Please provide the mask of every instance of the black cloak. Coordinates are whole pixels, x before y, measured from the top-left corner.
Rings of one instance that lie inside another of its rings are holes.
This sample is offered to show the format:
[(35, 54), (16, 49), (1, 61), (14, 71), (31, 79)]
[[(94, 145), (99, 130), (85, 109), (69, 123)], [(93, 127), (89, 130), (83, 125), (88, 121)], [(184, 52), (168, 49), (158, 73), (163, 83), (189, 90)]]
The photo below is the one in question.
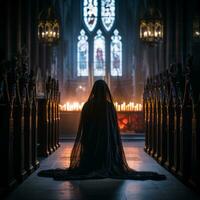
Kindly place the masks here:
[(53, 169), (40, 171), (38, 176), (52, 177), (56, 180), (73, 180), (88, 179), (109, 178), (124, 179), (145, 180), (149, 179), (154, 180), (162, 180), (166, 178), (165, 176), (154, 172), (139, 172), (132, 169), (127, 164), (123, 148), (119, 130), (116, 111), (112, 99), (108, 86), (103, 80), (97, 80), (94, 85), (88, 100), (84, 105), (82, 111), (78, 130), (77, 134), (70, 158), (70, 166), (66, 169)]

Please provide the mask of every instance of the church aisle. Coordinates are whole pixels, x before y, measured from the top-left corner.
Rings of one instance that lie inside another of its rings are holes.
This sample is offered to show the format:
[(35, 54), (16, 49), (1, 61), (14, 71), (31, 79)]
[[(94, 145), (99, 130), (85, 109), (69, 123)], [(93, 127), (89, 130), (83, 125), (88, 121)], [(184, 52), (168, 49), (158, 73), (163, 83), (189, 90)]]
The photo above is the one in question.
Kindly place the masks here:
[(11, 193), (6, 199), (9, 200), (13, 200), (17, 199), (24, 200), (28, 199), (31, 200), (77, 200), (81, 199), (88, 200), (103, 200), (148, 200), (170, 200), (177, 199), (186, 200), (190, 199), (193, 200), (200, 199), (195, 193), (184, 185), (162, 167), (148, 155), (143, 150), (144, 142), (139, 140), (137, 141), (133, 141), (126, 140), (123, 143), (128, 163), (130, 167), (140, 171), (155, 171), (159, 173), (167, 175), (167, 180), (163, 181), (153, 181), (149, 180), (145, 181), (123, 180), (114, 180), (110, 179), (96, 180), (70, 181), (55, 181), (50, 178), (37, 177), (37, 173), (42, 169), (57, 168), (63, 168), (69, 165), (69, 160), (70, 152), (72, 148), (73, 142), (62, 142), (60, 148), (53, 154), (47, 158), (41, 161), (41, 167)]

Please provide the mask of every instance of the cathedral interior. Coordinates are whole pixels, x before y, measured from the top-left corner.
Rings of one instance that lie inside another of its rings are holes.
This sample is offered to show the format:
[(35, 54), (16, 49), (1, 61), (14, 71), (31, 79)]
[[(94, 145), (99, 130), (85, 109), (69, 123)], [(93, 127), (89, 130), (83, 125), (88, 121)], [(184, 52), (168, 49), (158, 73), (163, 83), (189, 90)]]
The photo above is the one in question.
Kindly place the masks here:
[[(0, 0), (0, 153), (1, 157), (0, 170), (0, 199), (70, 199), (108, 199), (135, 200), (146, 199), (152, 200), (185, 199), (200, 199), (199, 193), (200, 185), (200, 83), (198, 79), (200, 74), (200, 0), (185, 1), (179, 0), (45, 0)], [(108, 180), (58, 181), (37, 177), (38, 170), (48, 168), (64, 168), (69, 166), (69, 158), (78, 127), (82, 107), (86, 101), (95, 81), (102, 78), (109, 86), (117, 113), (118, 123), (127, 161), (130, 167), (140, 171), (150, 170), (159, 172), (166, 175), (167, 179), (163, 181)]]

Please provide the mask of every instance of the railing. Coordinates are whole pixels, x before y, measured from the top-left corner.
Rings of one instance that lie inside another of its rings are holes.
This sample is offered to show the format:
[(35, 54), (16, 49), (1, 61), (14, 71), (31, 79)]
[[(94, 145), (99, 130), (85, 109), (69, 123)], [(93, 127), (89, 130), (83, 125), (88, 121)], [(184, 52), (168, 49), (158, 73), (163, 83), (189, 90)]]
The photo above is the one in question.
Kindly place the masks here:
[(200, 100), (199, 74), (192, 67), (192, 60), (191, 57), (188, 61), (187, 65), (182, 71), (182, 66), (179, 64), (172, 64), (169, 69), (162, 73), (148, 79), (144, 89), (144, 96), (143, 107), (144, 113), (146, 134), (145, 145), (145, 151), (157, 160), (162, 165), (186, 183), (188, 183), (195, 187), (199, 187), (199, 183), (200, 177), (199, 178), (200, 160)]
[(36, 91), (36, 82), (32, 72), (29, 74), (27, 73), (26, 64), (21, 57), (22, 62), (10, 63), (6, 63), (1, 66), (0, 83), (0, 152), (1, 156), (0, 175), (0, 185), (1, 191), (9, 191), (16, 183), (20, 183), (22, 181), (36, 169), (39, 167), (38, 156), (46, 156), (48, 155), (59, 147), (59, 120), (60, 122), (59, 108), (60, 96), (58, 82), (50, 77), (46, 83), (46, 88), (45, 93), (46, 95), (41, 98), (37, 98)]
[(38, 116), (38, 144), (39, 142), (38, 152), (39, 156), (47, 156), (53, 152), (60, 146), (59, 143), (59, 131), (60, 113), (59, 109), (60, 95), (58, 81), (49, 77), (47, 82), (46, 83), (46, 88), (45, 95), (37, 99), (38, 101), (38, 111), (39, 115)]

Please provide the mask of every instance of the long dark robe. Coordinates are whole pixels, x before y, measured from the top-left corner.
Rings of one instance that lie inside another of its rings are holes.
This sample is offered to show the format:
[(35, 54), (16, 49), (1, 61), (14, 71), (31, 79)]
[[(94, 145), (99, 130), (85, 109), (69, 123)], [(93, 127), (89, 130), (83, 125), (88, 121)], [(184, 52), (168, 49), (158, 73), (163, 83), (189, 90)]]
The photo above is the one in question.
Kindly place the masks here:
[(82, 110), (78, 131), (72, 151), (70, 159), (70, 167), (66, 169), (53, 169), (40, 171), (38, 175), (46, 177), (52, 177), (56, 180), (73, 180), (88, 179), (109, 178), (124, 179), (145, 180), (149, 179), (154, 180), (164, 180), (166, 177), (155, 172), (139, 172), (132, 169), (127, 164), (123, 148), (118, 125), (117, 120), (117, 115), (113, 103), (106, 100), (99, 101), (92, 99), (86, 102)]

